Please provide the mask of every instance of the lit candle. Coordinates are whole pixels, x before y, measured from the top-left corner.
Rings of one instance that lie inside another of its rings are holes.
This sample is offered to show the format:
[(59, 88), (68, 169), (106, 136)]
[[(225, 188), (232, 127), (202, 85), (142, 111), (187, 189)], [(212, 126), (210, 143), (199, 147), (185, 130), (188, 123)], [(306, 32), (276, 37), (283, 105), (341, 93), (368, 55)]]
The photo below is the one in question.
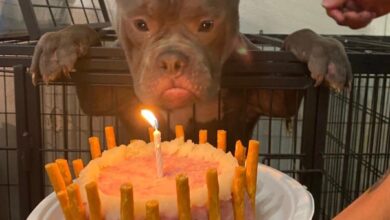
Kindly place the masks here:
[(143, 109), (141, 112), (142, 116), (147, 120), (154, 129), (153, 135), (154, 139), (155, 151), (156, 162), (157, 176), (160, 177), (158, 178), (163, 177), (163, 162), (161, 150), (161, 133), (158, 129), (158, 122), (156, 118), (152, 112), (148, 110)]

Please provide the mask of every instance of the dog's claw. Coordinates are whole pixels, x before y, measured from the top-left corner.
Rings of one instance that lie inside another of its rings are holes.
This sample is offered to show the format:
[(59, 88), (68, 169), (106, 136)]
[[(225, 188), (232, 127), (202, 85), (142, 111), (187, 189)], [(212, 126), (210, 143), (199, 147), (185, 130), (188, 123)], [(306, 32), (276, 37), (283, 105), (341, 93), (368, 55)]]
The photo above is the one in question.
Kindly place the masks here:
[(32, 84), (35, 86), (37, 86), (38, 82), (38, 77), (36, 73), (32, 72), (31, 74), (32, 78)]
[(323, 82), (324, 78), (324, 76), (320, 74), (320, 76), (319, 74), (316, 78), (315, 76), (315, 82), (314, 87), (318, 87)]
[(69, 69), (67, 67), (63, 67), (63, 72), (64, 76), (68, 79), (71, 79), (71, 77)]
[(331, 90), (336, 93), (339, 94), (343, 91), (342, 90), (341, 88), (336, 86), (337, 85), (330, 85)]

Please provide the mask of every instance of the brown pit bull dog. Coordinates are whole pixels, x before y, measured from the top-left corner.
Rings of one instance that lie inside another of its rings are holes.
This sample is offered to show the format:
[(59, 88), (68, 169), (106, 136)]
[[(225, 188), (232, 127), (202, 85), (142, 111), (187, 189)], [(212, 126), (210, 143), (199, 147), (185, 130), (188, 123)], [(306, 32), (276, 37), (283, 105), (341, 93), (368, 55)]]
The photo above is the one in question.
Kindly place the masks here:
[[(114, 88), (84, 85), (76, 82), (81, 106), (86, 113), (94, 115), (117, 114), (128, 128), (129, 138), (147, 138), (146, 124), (139, 116), (139, 110), (142, 105), (152, 106), (159, 114), (160, 125), (166, 125), (160, 130), (171, 129), (177, 124), (184, 125), (187, 134), (192, 134), (195, 129), (208, 128), (210, 136), (219, 128), (227, 129), (229, 149), (233, 149), (235, 140), (240, 139), (245, 141), (249, 139), (254, 125), (260, 116), (271, 114), (276, 117), (290, 117), (297, 112), (302, 95), (293, 91), (274, 91), (271, 104), (271, 94), (265, 90), (221, 90), (221, 102), (217, 96), (220, 89), (221, 70), (226, 60), (238, 50), (244, 48), (255, 49), (239, 31), (239, 0), (117, 0), (117, 14), (116, 27), (120, 44), (125, 53), (133, 80), (133, 88)], [(69, 75), (77, 59), (85, 55), (90, 46), (100, 45), (98, 33), (86, 26), (75, 25), (56, 32), (46, 33), (40, 40), (35, 49), (32, 65), (30, 69), (34, 81), (41, 77), (45, 82), (54, 80), (62, 75)], [(301, 30), (290, 35), (285, 41), (285, 49), (292, 52), (300, 61), (307, 62), (316, 86), (324, 82), (331, 87), (338, 90), (348, 86), (352, 79), (349, 61), (341, 44), (334, 39), (322, 37), (309, 30)], [(222, 110), (220, 116), (221, 120), (217, 120), (219, 106)], [(215, 144), (215, 137), (211, 136), (210, 142)], [(168, 111), (170, 125), (166, 124)], [(186, 136), (196, 141), (198, 137)]]

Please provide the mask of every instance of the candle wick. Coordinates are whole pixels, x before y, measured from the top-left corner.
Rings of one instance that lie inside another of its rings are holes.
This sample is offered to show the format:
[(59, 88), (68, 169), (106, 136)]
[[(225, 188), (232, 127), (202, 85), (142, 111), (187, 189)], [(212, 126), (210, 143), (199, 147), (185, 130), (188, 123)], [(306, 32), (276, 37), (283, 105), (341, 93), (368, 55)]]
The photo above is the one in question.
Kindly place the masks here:
[(158, 122), (159, 121), (155, 120), (154, 127), (155, 131), (159, 130), (158, 129)]

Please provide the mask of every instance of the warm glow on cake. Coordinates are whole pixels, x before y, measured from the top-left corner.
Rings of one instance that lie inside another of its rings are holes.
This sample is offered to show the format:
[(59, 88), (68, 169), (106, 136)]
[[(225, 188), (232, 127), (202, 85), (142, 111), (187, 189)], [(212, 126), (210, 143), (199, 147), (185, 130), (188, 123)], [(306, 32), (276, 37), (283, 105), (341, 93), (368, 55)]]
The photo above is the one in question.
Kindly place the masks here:
[(144, 198), (152, 199), (157, 195), (165, 196), (174, 194), (176, 191), (175, 182), (176, 174), (185, 173), (189, 179), (190, 188), (193, 190), (197, 189), (205, 185), (205, 172), (210, 168), (217, 168), (219, 163), (214, 161), (209, 161), (184, 157), (179, 157), (176, 155), (163, 155), (164, 162), (164, 177), (157, 179), (154, 170), (154, 155), (150, 155), (139, 157), (130, 157), (122, 161), (115, 165), (108, 167), (102, 169), (99, 176), (98, 181), (99, 189), (107, 195), (112, 195), (119, 196), (120, 192), (120, 186), (125, 183), (130, 182), (132, 183), (135, 190), (134, 196), (137, 198), (145, 197)]
[[(161, 146), (164, 162), (164, 178), (157, 178), (155, 165), (154, 146), (151, 142), (148, 144), (142, 141), (135, 141), (127, 146), (123, 145), (104, 152), (102, 157), (93, 160), (85, 167), (77, 181), (80, 185), (83, 201), (87, 201), (84, 186), (91, 181), (97, 181), (102, 203), (102, 209), (107, 220), (115, 219), (119, 219), (120, 196), (120, 187), (123, 183), (130, 182), (133, 184), (134, 194), (134, 207), (136, 219), (143, 219), (145, 215), (145, 202), (152, 199), (159, 201), (159, 207), (162, 219), (174, 219), (177, 215), (176, 193), (175, 176), (180, 173), (185, 173), (189, 180), (191, 199), (191, 205), (194, 211), (200, 210), (207, 206), (207, 200), (206, 173), (209, 168), (216, 168), (218, 171), (218, 181), (220, 185), (219, 197), (222, 202), (226, 201), (226, 204), (220, 204), (231, 210), (231, 187), (235, 168), (238, 164), (234, 157), (229, 152), (228, 154), (208, 144), (202, 144), (198, 145), (188, 141), (184, 143), (178, 139), (168, 142), (163, 142)], [(204, 210), (203, 214), (198, 216), (204, 216)]]

